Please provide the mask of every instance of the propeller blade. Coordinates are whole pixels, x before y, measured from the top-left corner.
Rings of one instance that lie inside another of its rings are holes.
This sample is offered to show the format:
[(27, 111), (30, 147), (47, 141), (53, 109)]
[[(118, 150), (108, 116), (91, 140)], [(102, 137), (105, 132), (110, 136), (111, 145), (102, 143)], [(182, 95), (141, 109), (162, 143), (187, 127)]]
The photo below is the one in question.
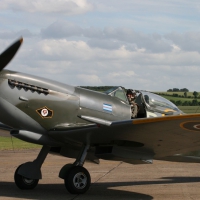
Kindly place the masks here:
[(21, 45), (23, 41), (23, 38), (21, 38), (18, 40), (5, 50), (0, 56), (0, 72), (3, 68), (7, 67), (6, 66), (12, 59), (18, 50)]

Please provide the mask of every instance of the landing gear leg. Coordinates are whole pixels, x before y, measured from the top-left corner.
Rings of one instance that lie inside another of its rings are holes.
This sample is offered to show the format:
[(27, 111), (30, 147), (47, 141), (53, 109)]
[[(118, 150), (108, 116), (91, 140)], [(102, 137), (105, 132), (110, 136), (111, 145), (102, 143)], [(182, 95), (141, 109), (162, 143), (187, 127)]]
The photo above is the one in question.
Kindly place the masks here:
[(16, 169), (14, 177), (15, 183), (17, 186), (19, 188), (23, 190), (34, 189), (37, 185), (39, 181), (42, 177), (41, 171), (41, 167), (50, 149), (50, 147), (48, 146), (43, 146), (37, 158), (32, 162), (28, 162), (21, 165)]
[(79, 155), (76, 160), (74, 164), (68, 164), (63, 167), (60, 172), (59, 177), (63, 178), (65, 183), (65, 186), (68, 191), (73, 194), (82, 194), (86, 192), (89, 188), (91, 183), (91, 178), (89, 173), (83, 166), (85, 159), (87, 155), (87, 152), (89, 148), (89, 145), (84, 145), (81, 150)]

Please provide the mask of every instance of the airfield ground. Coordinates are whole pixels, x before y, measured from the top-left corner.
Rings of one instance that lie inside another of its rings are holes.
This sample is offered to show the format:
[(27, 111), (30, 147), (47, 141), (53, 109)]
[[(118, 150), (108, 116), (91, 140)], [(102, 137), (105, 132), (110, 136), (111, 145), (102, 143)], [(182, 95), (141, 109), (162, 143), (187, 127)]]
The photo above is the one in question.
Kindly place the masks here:
[(0, 151), (0, 200), (17, 199), (43, 199), (49, 200), (53, 199), (66, 200), (76, 200), (80, 199), (95, 200), (104, 199), (102, 200), (113, 199), (129, 199), (133, 200), (135, 199), (146, 200), (155, 199), (170, 200), (174, 199), (177, 200), (200, 199), (200, 164), (187, 164), (158, 161), (154, 161), (154, 164), (138, 165), (134, 165), (113, 161), (107, 161), (101, 160), (101, 164), (97, 165), (86, 162), (85, 166), (89, 171), (91, 175), (92, 181), (91, 187), (87, 193), (83, 195), (71, 195), (66, 190), (62, 179), (58, 178), (58, 174), (60, 169), (64, 164), (73, 162), (75, 160), (53, 155), (48, 155), (42, 168), (43, 179), (39, 181), (39, 185), (34, 190), (28, 191), (21, 190), (16, 187), (13, 178), (14, 172), (19, 165), (25, 162), (34, 160), (39, 151), (40, 150), (17, 150), (13, 151), (9, 150)]

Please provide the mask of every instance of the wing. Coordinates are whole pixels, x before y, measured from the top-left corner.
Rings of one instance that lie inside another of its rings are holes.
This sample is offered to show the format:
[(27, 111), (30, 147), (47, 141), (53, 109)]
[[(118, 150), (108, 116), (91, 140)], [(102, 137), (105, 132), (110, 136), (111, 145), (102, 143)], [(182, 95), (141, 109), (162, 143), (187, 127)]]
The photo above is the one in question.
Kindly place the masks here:
[(6, 137), (10, 136), (10, 132), (12, 129), (12, 128), (0, 122), (0, 138), (1, 136)]
[(200, 150), (200, 114), (192, 114), (194, 115), (189, 115), (171, 116), (130, 120), (124, 121), (118, 121), (112, 122), (101, 119), (96, 118), (87, 116), (82, 116), (80, 117), (88, 121), (93, 122), (93, 125), (89, 125), (84, 127), (79, 127), (75, 129), (67, 130), (62, 130), (57, 129), (49, 131), (48, 135), (56, 140), (63, 141), (70, 143), (85, 144), (89, 144), (92, 146), (103, 146), (114, 145), (120, 147), (126, 146), (126, 148), (130, 147), (134, 148), (134, 151), (140, 152), (145, 151), (151, 153), (156, 159), (177, 154), (180, 154), (192, 151)]
[(6, 125), (0, 122), (0, 130), (5, 130), (9, 131), (12, 130), (12, 127)]

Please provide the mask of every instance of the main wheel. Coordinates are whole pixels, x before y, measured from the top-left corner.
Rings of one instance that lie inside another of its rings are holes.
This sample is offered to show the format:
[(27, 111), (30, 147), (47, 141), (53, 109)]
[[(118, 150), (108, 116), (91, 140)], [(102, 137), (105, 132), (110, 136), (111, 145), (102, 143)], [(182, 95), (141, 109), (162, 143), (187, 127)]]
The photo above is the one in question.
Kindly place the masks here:
[(23, 190), (28, 190), (33, 189), (37, 186), (39, 179), (30, 179), (18, 174), (18, 171), (21, 166), (21, 164), (16, 170), (14, 176), (15, 183), (17, 186), (19, 188)]
[(63, 179), (65, 179), (67, 175), (71, 168), (75, 167), (74, 166), (73, 164), (68, 164), (64, 165), (61, 169), (59, 173), (59, 177)]
[(89, 173), (84, 167), (78, 166), (74, 166), (76, 167), (71, 168), (67, 174), (64, 180), (65, 182), (65, 186), (68, 191), (72, 194), (82, 194), (86, 192), (89, 188), (91, 183), (91, 178)]

